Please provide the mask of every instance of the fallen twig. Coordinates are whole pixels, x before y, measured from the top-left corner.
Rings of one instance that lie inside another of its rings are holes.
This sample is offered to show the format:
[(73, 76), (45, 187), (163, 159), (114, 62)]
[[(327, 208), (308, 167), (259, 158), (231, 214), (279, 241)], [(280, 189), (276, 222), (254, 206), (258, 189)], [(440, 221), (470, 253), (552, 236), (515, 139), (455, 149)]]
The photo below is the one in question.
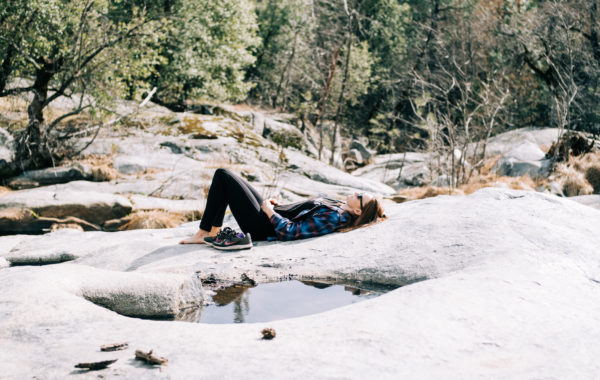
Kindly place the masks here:
[(98, 231), (102, 231), (102, 228), (95, 224), (91, 223), (79, 218), (71, 216), (62, 219), (58, 218), (49, 217), (45, 217), (37, 215), (36, 213), (29, 209), (27, 209), (36, 220), (41, 221), (51, 222), (60, 224), (75, 223), (79, 225), (87, 227)]
[(163, 357), (154, 356), (153, 354), (153, 350), (151, 350), (147, 353), (144, 352), (140, 350), (136, 350), (135, 355), (136, 360), (141, 360), (145, 361), (150, 364), (155, 364), (162, 365), (167, 364), (168, 361), (169, 360)]
[(107, 368), (109, 365), (117, 361), (119, 359), (115, 359), (113, 360), (109, 360), (97, 362), (83, 363), (79, 363), (74, 367), (77, 368), (92, 370), (98, 370)]
[(124, 342), (125, 343), (117, 343), (109, 344), (101, 346), (101, 351), (106, 352), (123, 350), (128, 348), (128, 343)]

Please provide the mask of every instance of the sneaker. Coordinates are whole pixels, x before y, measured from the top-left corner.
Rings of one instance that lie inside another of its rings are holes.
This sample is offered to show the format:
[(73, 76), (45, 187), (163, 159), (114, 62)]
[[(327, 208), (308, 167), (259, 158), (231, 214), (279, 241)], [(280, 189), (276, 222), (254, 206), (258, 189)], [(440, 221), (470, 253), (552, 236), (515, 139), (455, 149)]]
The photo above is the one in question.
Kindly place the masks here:
[(225, 227), (224, 229), (220, 230), (218, 234), (215, 236), (204, 237), (205, 244), (212, 245), (216, 242), (220, 242), (231, 236), (235, 236), (237, 234), (235, 230), (234, 230), (229, 227)]
[(229, 236), (225, 239), (220, 241), (216, 241), (211, 245), (215, 248), (221, 250), (237, 250), (248, 249), (252, 248), (252, 243), (250, 234), (245, 234), (240, 232), (239, 234)]

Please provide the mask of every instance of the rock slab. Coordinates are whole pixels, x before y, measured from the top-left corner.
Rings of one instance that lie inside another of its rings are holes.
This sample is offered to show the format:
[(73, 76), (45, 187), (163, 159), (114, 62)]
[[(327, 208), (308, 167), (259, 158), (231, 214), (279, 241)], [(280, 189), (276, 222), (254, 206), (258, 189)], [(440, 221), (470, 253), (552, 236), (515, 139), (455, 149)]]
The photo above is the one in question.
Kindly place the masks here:
[(120, 218), (130, 213), (132, 209), (132, 204), (128, 199), (122, 196), (91, 191), (53, 191), (52, 188), (42, 187), (38, 188), (16, 191), (7, 193), (0, 198), (0, 229), (5, 233), (30, 233), (41, 232), (40, 225), (36, 217), (44, 217), (61, 219), (71, 217), (75, 217), (96, 225), (100, 225), (107, 220)]
[[(110, 342), (129, 341), (131, 349), (110, 354), (119, 360), (101, 375), (126, 379), (151, 378), (187, 378), (191, 372), (207, 378), (344, 378), (351, 379), (444, 378), (448, 376), (473, 379), (594, 378), (599, 372), (600, 304), (589, 301), (600, 298), (600, 259), (598, 255), (600, 211), (566, 199), (536, 193), (489, 188), (464, 198), (443, 196), (387, 206), (388, 221), (362, 229), (305, 240), (281, 243), (259, 243), (250, 251), (222, 253), (205, 246), (179, 246), (176, 241), (194, 232), (196, 225), (166, 230), (110, 233), (80, 232), (64, 235), (55, 233), (42, 237), (25, 236), (0, 238), (0, 247), (6, 242), (14, 247), (36, 246), (43, 237), (49, 244), (39, 255), (48, 255), (66, 245), (77, 260), (56, 265), (0, 268), (0, 363), (7, 378), (60, 378), (71, 372), (73, 363), (107, 360), (97, 347)], [(284, 276), (370, 281), (404, 286), (382, 296), (320, 314), (262, 324), (235, 324), (218, 326), (194, 323), (151, 321), (126, 317), (89, 301), (90, 294), (117, 303), (109, 307), (129, 309), (138, 303), (157, 313), (200, 301), (187, 294), (196, 292), (193, 278), (239, 279), (242, 273), (260, 282), (275, 281)], [(160, 373), (132, 364), (133, 348), (154, 349), (170, 362)], [(267, 326), (277, 330), (277, 339), (267, 342), (260, 339), (260, 331)]]

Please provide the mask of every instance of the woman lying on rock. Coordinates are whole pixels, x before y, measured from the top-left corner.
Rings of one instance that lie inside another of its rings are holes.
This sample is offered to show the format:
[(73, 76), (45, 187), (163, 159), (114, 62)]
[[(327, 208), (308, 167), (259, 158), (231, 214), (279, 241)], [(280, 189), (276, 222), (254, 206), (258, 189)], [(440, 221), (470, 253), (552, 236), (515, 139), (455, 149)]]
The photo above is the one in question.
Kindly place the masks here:
[[(337, 231), (347, 231), (385, 218), (384, 212), (378, 199), (368, 193), (356, 193), (347, 196), (345, 202), (326, 198), (319, 198), (281, 206), (273, 199), (263, 200), (259, 194), (247, 181), (226, 169), (218, 169), (215, 173), (209, 190), (206, 207), (200, 225), (200, 229), (193, 237), (183, 240), (179, 244), (198, 244), (207, 243), (218, 249), (228, 250), (252, 248), (251, 238), (255, 240), (292, 240), (319, 236)], [(221, 229), (227, 205), (228, 205), (242, 232), (238, 233), (229, 228)]]

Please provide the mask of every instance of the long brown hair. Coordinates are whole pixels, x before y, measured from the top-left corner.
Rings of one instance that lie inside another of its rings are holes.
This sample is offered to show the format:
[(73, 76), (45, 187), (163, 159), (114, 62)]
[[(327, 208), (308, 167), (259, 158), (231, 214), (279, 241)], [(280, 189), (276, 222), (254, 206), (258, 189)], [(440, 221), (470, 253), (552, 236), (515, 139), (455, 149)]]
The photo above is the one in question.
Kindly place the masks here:
[(339, 230), (341, 232), (346, 232), (358, 228), (367, 226), (373, 224), (379, 223), (387, 218), (381, 205), (381, 202), (376, 198), (372, 198), (372, 200), (365, 204), (360, 215), (356, 215), (352, 213), (349, 213), (351, 217), (349, 224), (345, 227)]

